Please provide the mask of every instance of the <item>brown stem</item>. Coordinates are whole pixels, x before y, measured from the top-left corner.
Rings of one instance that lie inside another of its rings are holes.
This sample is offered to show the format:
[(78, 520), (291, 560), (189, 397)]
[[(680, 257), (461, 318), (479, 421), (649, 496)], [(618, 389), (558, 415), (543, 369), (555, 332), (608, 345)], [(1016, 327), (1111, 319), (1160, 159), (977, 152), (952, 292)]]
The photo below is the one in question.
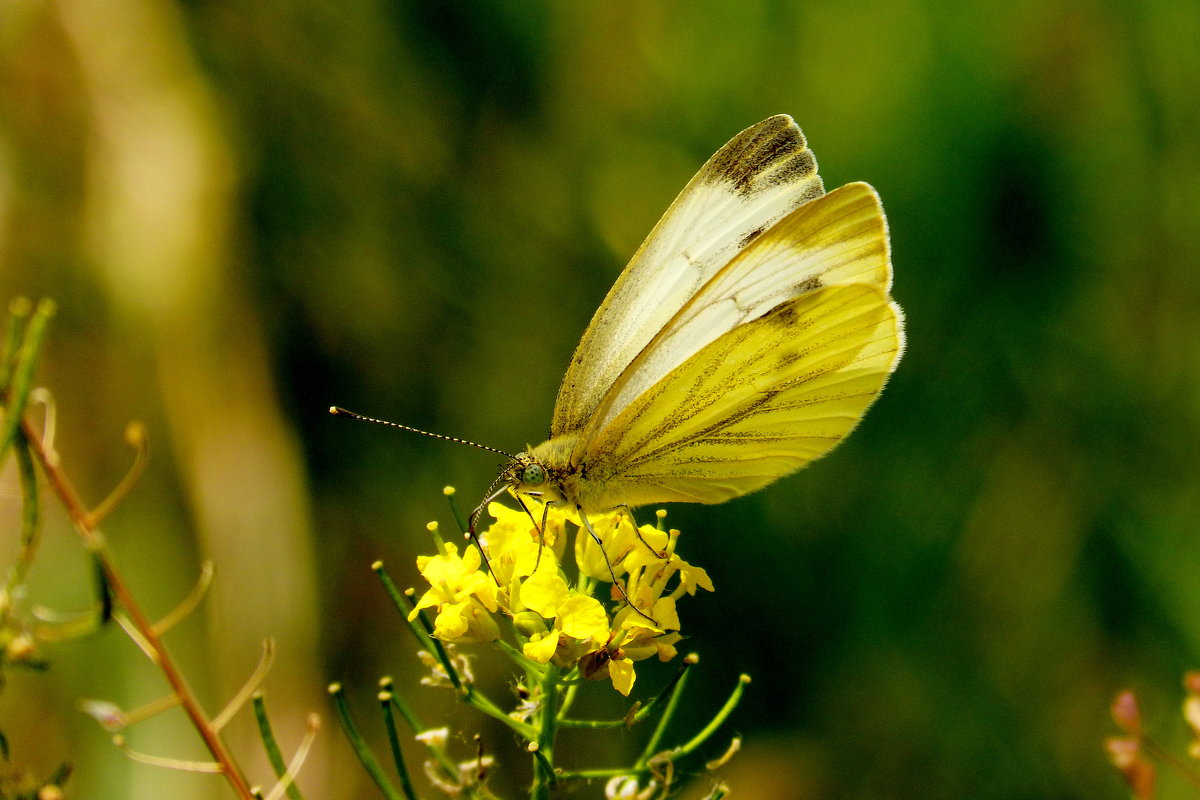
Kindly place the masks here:
[(91, 515), (55, 458), (47, 452), (40, 437), (27, 420), (22, 420), (23, 431), (56, 493), (66, 509), (88, 550), (94, 554), (103, 569), (108, 585), (116, 600), (149, 646), (156, 662), (212, 757), (220, 765), (222, 773), (240, 798), (253, 800), (253, 792), (230, 752), (215, 730), (180, 670), (175, 664), (154, 625), (140, 607), (107, 552), (102, 537), (96, 528)]

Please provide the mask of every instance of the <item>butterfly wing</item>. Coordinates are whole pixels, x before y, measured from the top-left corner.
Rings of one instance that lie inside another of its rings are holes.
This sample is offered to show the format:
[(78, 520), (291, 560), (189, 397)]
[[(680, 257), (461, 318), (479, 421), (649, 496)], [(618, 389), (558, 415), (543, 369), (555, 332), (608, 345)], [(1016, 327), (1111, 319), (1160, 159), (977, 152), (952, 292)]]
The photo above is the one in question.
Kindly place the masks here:
[(665, 502), (717, 503), (751, 492), (827, 453), (852, 430), (882, 389), (903, 351), (903, 320), (900, 310), (880, 287), (866, 282), (822, 287), (779, 305), (766, 314), (724, 333), (644, 392), (590, 443), (582, 462), (586, 479), (578, 500), (587, 510)]
[(786, 301), (831, 284), (866, 283), (887, 291), (892, 283), (886, 223), (878, 196), (872, 187), (863, 183), (852, 183), (802, 205), (748, 245), (699, 289), (650, 341), (613, 384), (592, 415), (579, 442), (580, 451), (639, 396), (676, 367), (730, 329), (757, 318)]
[(577, 430), (586, 425), (607, 392), (637, 356), (693, 296), (750, 241), (805, 202), (824, 193), (814, 157), (799, 129), (789, 116), (779, 114), (742, 131), (713, 155), (682, 191), (631, 260), (592, 319), (577, 348), (560, 387), (551, 428), (552, 436)]

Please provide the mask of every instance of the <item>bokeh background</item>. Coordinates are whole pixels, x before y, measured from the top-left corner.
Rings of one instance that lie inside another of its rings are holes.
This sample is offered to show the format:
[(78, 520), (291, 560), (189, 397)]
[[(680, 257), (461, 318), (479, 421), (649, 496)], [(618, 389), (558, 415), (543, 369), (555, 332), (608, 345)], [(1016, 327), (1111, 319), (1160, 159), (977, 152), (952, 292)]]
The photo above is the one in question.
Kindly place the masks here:
[[(701, 655), (685, 720), (701, 724), (745, 671), (755, 682), (710, 754), (739, 732), (745, 749), (721, 774), (742, 798), (1120, 798), (1126, 790), (1103, 756), (1110, 698), (1120, 687), (1138, 690), (1149, 725), (1169, 746), (1183, 747), (1179, 676), (1200, 659), (1200, 5), (1191, 0), (1027, 2), (503, 2), (3, 0), (0, 4), (0, 298), (53, 296), (60, 305), (38, 378), (57, 398), (58, 450), (86, 497), (99, 502), (128, 466), (125, 422), (146, 422), (154, 458), (140, 486), (105, 525), (118, 559), (149, 609), (165, 613), (187, 590), (204, 558), (219, 570), (210, 600), (171, 639), (202, 697), (215, 711), (250, 671), (268, 635), (280, 652), (266, 687), (282, 740), (293, 746), (310, 709), (329, 722), (301, 780), (313, 798), (374, 796), (332, 722), (323, 685), (342, 679), (365, 716), (379, 675), (394, 674), (432, 722), (447, 699), (423, 689), (407, 635), (367, 567), (380, 557), (408, 584), (431, 518), (452, 525), (440, 489), (453, 482), (469, 505), (493, 479), (497, 461), (489, 454), (328, 417), (330, 403), (514, 450), (544, 438), (560, 374), (585, 324), (624, 263), (697, 166), (735, 132), (775, 112), (795, 115), (817, 154), (827, 186), (867, 179), (882, 194), (892, 230), (897, 298), (908, 313), (909, 350), (883, 397), (847, 444), (809, 470), (726, 506), (670, 508), (685, 557), (708, 568), (719, 590), (682, 607), (689, 646)], [(14, 763), (44, 774), (65, 758), (76, 766), (69, 787), (77, 797), (227, 797), (219, 781), (131, 763), (73, 705), (82, 696), (136, 705), (166, 691), (129, 642), (117, 631), (47, 648), (48, 674), (10, 673), (0, 704)], [(62, 514), (50, 513), (31, 599), (63, 611), (91, 602), (90, 567)], [(179, 758), (202, 757), (192, 731), (169, 714), (129, 732), (134, 748)], [(504, 733), (456, 711), (453, 723), (484, 735), (503, 763), (496, 789), (515, 797), (528, 767)], [(6, 560), (15, 552), (17, 501), (6, 472), (0, 516)], [(230, 733), (256, 779), (266, 781), (248, 724)], [(599, 755), (615, 764), (638, 741), (628, 734)], [(1185, 796), (1177, 780), (1166, 779), (1163, 796)]]

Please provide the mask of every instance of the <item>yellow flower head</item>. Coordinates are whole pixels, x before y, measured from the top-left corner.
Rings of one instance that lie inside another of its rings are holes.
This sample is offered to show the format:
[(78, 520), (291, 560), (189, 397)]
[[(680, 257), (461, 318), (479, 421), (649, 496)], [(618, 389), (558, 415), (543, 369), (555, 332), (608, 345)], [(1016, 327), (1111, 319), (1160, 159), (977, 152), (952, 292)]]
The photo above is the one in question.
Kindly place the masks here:
[(546, 633), (534, 633), (522, 648), (526, 656), (540, 663), (546, 663), (553, 658), (559, 666), (569, 667), (598, 640), (602, 641), (609, 636), (608, 616), (599, 601), (570, 587), (556, 565), (550, 565), (548, 557), (534, 574), (521, 584), (520, 599), (523, 606), (536, 613), (549, 623)]
[[(488, 505), (488, 511), (496, 521), (480, 534), (487, 550), (490, 563), (500, 584), (511, 591), (515, 580), (531, 575), (548, 554), (556, 565), (564, 549), (565, 539), (564, 532), (567, 516), (554, 505), (546, 513), (544, 505), (531, 499), (525, 499), (530, 513), (494, 502)], [(545, 514), (545, 530), (540, 534), (538, 528)]]
[(495, 584), (485, 571), (479, 570), (482, 560), (478, 551), (471, 547), (461, 557), (454, 543), (446, 543), (442, 555), (418, 557), (417, 564), (422, 576), (430, 583), (430, 587), (417, 602), (409, 618), (414, 619), (423, 608), (438, 608), (434, 634), (447, 641), (489, 641), (499, 637), (499, 632), (489, 613), (498, 609)]
[[(574, 513), (525, 497), (520, 511), (494, 502), (487, 509), (496, 521), (481, 534), (495, 578), (484, 568), (478, 550), (470, 549), (460, 555), (454, 544), (444, 544), (440, 555), (418, 558), (418, 567), (431, 586), (416, 604), (416, 610), (437, 607), (433, 633), (443, 641), (460, 643), (496, 640), (501, 635), (494, 615), (499, 610), (509, 617), (524, 655), (539, 664), (553, 663), (563, 669), (578, 667), (585, 677), (609, 678), (620, 693), (629, 694), (635, 679), (633, 662), (656, 656), (665, 662), (676, 655), (675, 645), (681, 638), (676, 602), (680, 596), (714, 588), (704, 570), (692, 566), (675, 554), (678, 530), (664, 531), (647, 524), (637, 529), (627, 509), (588, 518), (599, 542), (585, 530)], [(567, 521), (573, 523), (578, 583), (573, 584), (562, 565)], [(591, 596), (598, 586), (610, 585), (615, 575), (620, 585)], [(620, 601), (611, 620), (605, 604)]]

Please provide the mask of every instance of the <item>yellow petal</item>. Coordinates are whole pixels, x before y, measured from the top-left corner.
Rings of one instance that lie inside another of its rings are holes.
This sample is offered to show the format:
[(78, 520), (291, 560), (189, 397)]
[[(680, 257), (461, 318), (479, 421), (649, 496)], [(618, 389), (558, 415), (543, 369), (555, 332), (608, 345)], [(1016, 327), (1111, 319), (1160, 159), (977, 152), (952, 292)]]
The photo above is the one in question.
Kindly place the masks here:
[(465, 615), (468, 621), (468, 632), (465, 638), (474, 642), (487, 642), (494, 641), (500, 637), (500, 631), (495, 619), (476, 601), (470, 604), (468, 613)]
[(715, 590), (712, 582), (706, 571), (702, 568), (683, 562), (680, 568), (680, 578), (681, 584), (688, 594), (694, 595), (697, 588), (701, 588), (711, 592)]
[(432, 587), (421, 596), (408, 616), (409, 621), (416, 619), (420, 610), (441, 604), (446, 599), (440, 588)]
[[(621, 512), (589, 517), (589, 521), (603, 543), (603, 547), (584, 530), (577, 531), (575, 542), (576, 561), (582, 574), (595, 579), (611, 583), (613, 571), (619, 576), (627, 570), (619, 561), (621, 555), (634, 546), (634, 529), (628, 514)], [(610, 571), (610, 562), (613, 567)]]
[(635, 674), (632, 662), (624, 659), (610, 661), (608, 665), (609, 672), (614, 688), (624, 696), (628, 696), (635, 681)]
[(467, 605), (467, 600), (459, 603), (448, 603), (442, 606), (435, 620), (434, 629), (434, 636), (444, 641), (453, 641), (461, 637), (467, 632), (468, 622), (463, 613)]
[(557, 570), (541, 569), (522, 583), (520, 594), (521, 600), (526, 607), (549, 619), (557, 616), (559, 606), (569, 597), (569, 588), (566, 582), (557, 572)]
[(557, 615), (559, 626), (565, 635), (581, 640), (589, 640), (597, 636), (608, 634), (608, 621), (603, 607), (599, 601), (594, 598), (583, 595), (575, 595), (566, 600), (559, 606)]
[(550, 659), (555, 653), (561, 633), (557, 630), (552, 630), (543, 635), (537, 635), (524, 644), (522, 650), (527, 657), (541, 664), (548, 663)]

